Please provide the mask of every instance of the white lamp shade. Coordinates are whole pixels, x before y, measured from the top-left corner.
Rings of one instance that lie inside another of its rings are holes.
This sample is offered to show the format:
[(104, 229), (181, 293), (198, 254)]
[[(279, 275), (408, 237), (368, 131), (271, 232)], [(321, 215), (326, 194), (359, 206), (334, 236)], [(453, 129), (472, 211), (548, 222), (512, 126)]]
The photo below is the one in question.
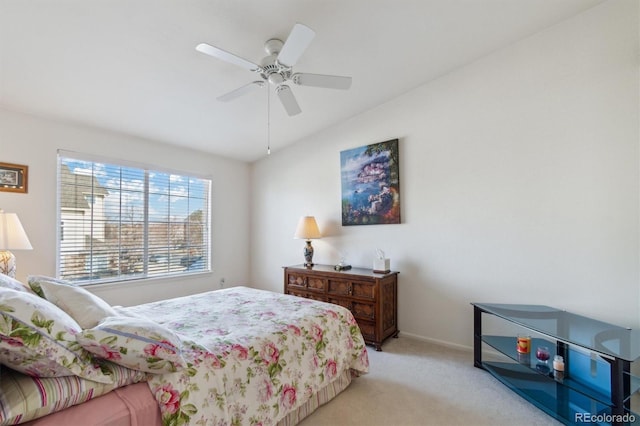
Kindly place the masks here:
[(0, 250), (31, 250), (32, 247), (24, 229), (16, 213), (6, 213), (0, 209)]
[(304, 239), (308, 240), (313, 239), (317, 239), (321, 238), (321, 235), (318, 226), (314, 217), (312, 216), (302, 216), (299, 221), (294, 236), (295, 239)]

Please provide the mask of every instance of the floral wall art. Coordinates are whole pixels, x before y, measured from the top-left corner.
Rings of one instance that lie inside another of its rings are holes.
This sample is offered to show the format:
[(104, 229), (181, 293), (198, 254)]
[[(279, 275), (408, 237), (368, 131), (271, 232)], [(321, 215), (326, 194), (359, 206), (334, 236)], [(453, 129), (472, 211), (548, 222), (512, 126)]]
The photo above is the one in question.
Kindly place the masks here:
[(360, 225), (391, 224), (400, 224), (400, 198), (398, 139), (368, 145), (340, 152), (341, 164), (342, 211), (342, 226)]

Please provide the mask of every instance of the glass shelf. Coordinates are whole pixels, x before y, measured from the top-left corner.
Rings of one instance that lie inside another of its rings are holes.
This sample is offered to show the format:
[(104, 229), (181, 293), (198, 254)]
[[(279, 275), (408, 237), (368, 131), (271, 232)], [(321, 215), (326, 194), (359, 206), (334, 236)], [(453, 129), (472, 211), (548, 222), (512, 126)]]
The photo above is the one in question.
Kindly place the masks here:
[[(591, 399), (566, 387), (562, 386), (525, 366), (516, 363), (484, 362), (483, 367), (512, 390), (532, 403), (553, 417), (563, 422), (575, 419), (576, 414), (587, 412), (592, 413), (594, 408)], [(596, 414), (606, 413), (609, 408), (607, 404), (596, 403)]]
[[(606, 421), (595, 424), (612, 424), (607, 420), (612, 414), (612, 410), (608, 405), (592, 399), (582, 393), (539, 374), (528, 367), (517, 363), (505, 362), (483, 362), (483, 367), (499, 380), (513, 391), (554, 418), (566, 424), (591, 423), (580, 420), (586, 416), (601, 417)], [(623, 423), (627, 425), (640, 425), (640, 416), (634, 415), (627, 416), (635, 421)], [(523, 418), (523, 424), (528, 423)]]
[(630, 362), (640, 358), (640, 331), (617, 326), (543, 305), (484, 304), (473, 304), (482, 310), (550, 337), (594, 351)]
[[(529, 369), (534, 373), (543, 377), (550, 381), (556, 383), (553, 377), (552, 362), (548, 362), (549, 372), (542, 371), (537, 367), (539, 363), (535, 356), (535, 349), (539, 346), (547, 346), (552, 354), (556, 353), (556, 344), (547, 340), (535, 338), (531, 338), (531, 351), (526, 362), (522, 362), (515, 348), (516, 337), (506, 336), (493, 336), (483, 335), (482, 340), (495, 349), (515, 361), (520, 365)], [(611, 393), (601, 392), (598, 388), (587, 383), (583, 380), (574, 380), (570, 377), (565, 377), (561, 383), (565, 386), (590, 398), (604, 404), (611, 405)], [(604, 378), (610, 380), (610, 376)]]
[[(474, 365), (487, 371), (519, 395), (558, 420), (566, 424), (590, 423), (622, 425), (640, 425), (640, 415), (636, 414), (640, 406), (640, 379), (632, 374), (640, 370), (633, 362), (640, 359), (640, 332), (542, 305), (473, 304), (474, 308)], [(554, 354), (563, 355), (565, 367), (563, 380), (554, 380), (551, 361), (542, 363), (536, 359), (535, 352), (541, 346), (548, 347), (552, 359)], [(531, 339), (530, 353), (523, 356), (517, 352), (515, 332), (509, 323), (535, 336)], [(492, 322), (493, 328), (498, 327), (504, 335), (482, 334), (483, 314), (505, 320), (504, 324)], [(501, 354), (503, 361), (483, 360), (483, 349), (487, 347), (491, 347)], [(505, 325), (510, 331), (504, 332)]]

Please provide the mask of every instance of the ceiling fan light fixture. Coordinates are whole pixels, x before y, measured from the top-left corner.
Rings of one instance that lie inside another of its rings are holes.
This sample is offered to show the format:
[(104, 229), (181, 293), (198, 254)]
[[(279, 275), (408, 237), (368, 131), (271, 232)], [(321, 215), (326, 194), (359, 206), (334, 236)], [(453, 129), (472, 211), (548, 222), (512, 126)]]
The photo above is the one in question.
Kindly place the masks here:
[(279, 73), (273, 73), (268, 76), (268, 79), (269, 83), (275, 86), (279, 85), (285, 81), (284, 77)]

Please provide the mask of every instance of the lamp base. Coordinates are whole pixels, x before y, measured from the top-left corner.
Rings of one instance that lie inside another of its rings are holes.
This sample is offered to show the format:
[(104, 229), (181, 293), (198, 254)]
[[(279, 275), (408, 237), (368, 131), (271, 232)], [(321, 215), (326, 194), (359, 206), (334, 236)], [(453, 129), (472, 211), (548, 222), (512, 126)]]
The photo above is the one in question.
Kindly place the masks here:
[(0, 250), (0, 273), (7, 275), (12, 278), (15, 278), (16, 270), (16, 265), (15, 256), (10, 251), (6, 250)]
[(311, 240), (307, 240), (303, 252), (305, 260), (304, 266), (308, 268), (310, 268), (314, 265), (312, 261), (314, 250), (311, 244)]

